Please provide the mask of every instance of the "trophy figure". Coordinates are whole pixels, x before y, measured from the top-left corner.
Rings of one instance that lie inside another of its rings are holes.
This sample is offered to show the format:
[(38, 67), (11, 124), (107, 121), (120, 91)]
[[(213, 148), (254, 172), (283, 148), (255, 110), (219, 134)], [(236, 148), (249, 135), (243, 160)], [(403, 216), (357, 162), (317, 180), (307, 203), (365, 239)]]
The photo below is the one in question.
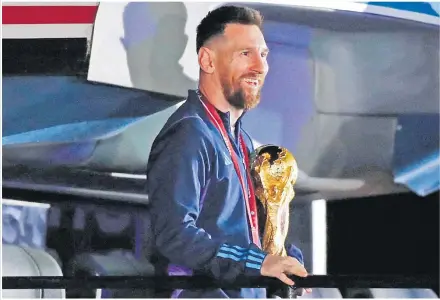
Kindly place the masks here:
[(285, 244), (289, 226), (289, 205), (295, 195), (293, 187), (298, 177), (298, 169), (296, 161), (293, 155), (285, 148), (273, 145), (263, 145), (255, 150), (251, 157), (250, 168), (255, 187), (255, 194), (261, 203), (266, 213), (266, 219), (264, 228), (263, 241), (262, 246), (263, 250), (270, 254), (282, 256), (287, 256)]

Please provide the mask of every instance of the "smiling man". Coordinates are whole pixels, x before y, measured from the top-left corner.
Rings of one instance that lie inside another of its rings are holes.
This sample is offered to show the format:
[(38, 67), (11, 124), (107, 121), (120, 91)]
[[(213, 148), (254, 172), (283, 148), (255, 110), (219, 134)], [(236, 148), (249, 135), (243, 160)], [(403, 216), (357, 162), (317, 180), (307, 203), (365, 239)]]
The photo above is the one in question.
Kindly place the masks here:
[[(157, 269), (171, 275), (202, 274), (227, 282), (232, 282), (240, 275), (276, 277), (287, 284), (294, 284), (286, 275), (307, 276), (300, 252), (292, 253), (287, 257), (273, 256), (262, 251), (258, 225), (256, 201), (250, 176), (246, 167), (249, 162), (249, 154), (254, 150), (251, 139), (241, 126), (241, 119), (246, 111), (255, 107), (260, 101), (261, 90), (268, 70), (267, 56), (269, 52), (262, 31), (262, 17), (258, 11), (246, 7), (224, 6), (210, 12), (197, 27), (197, 50), (200, 69), (199, 90), (190, 91), (187, 100), (168, 120), (155, 140), (151, 150), (147, 173), (147, 186), (151, 206), (152, 226), (155, 236), (155, 249), (157, 256)], [(265, 289), (248, 289), (218, 290), (175, 290), (172, 297), (193, 298), (263, 298), (267, 295)]]

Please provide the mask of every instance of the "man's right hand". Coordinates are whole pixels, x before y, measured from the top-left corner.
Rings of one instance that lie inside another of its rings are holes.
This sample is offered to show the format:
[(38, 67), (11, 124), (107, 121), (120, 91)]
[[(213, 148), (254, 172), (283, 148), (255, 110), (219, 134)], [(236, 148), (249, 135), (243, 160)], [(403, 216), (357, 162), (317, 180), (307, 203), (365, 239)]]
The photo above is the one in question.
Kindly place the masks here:
[(279, 279), (286, 284), (291, 286), (295, 283), (286, 275), (294, 275), (302, 277), (306, 277), (308, 274), (306, 270), (302, 264), (296, 259), (292, 257), (288, 256), (284, 257), (268, 254), (264, 260), (260, 271), (261, 275), (269, 277), (274, 277)]

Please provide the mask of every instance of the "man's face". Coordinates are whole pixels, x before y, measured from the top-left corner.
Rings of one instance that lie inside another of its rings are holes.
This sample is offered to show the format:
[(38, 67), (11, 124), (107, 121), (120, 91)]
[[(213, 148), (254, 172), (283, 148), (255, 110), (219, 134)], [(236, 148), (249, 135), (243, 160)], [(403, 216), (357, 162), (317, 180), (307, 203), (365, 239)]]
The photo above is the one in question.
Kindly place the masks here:
[(231, 105), (239, 109), (250, 109), (255, 107), (260, 101), (261, 91), (265, 77), (268, 71), (268, 65), (267, 61), (268, 49), (261, 31), (257, 26), (253, 25), (229, 24), (225, 28), (223, 41), (217, 52), (216, 68), (217, 75), (223, 89), (224, 96)]

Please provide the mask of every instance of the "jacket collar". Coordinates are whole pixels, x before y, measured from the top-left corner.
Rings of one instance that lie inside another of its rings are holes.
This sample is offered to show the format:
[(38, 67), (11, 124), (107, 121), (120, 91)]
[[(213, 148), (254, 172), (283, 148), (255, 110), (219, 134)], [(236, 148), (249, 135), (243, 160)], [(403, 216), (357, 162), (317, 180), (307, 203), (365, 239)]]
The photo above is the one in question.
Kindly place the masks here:
[[(203, 110), (204, 111), (205, 110), (198, 95), (197, 90), (189, 90), (187, 99), (192, 103)], [(226, 128), (230, 130), (231, 126), (230, 112), (223, 112), (219, 110), (216, 107), (216, 109)], [(238, 131), (241, 127), (241, 121), (246, 112), (246, 109), (242, 114), (237, 120), (235, 126)]]

